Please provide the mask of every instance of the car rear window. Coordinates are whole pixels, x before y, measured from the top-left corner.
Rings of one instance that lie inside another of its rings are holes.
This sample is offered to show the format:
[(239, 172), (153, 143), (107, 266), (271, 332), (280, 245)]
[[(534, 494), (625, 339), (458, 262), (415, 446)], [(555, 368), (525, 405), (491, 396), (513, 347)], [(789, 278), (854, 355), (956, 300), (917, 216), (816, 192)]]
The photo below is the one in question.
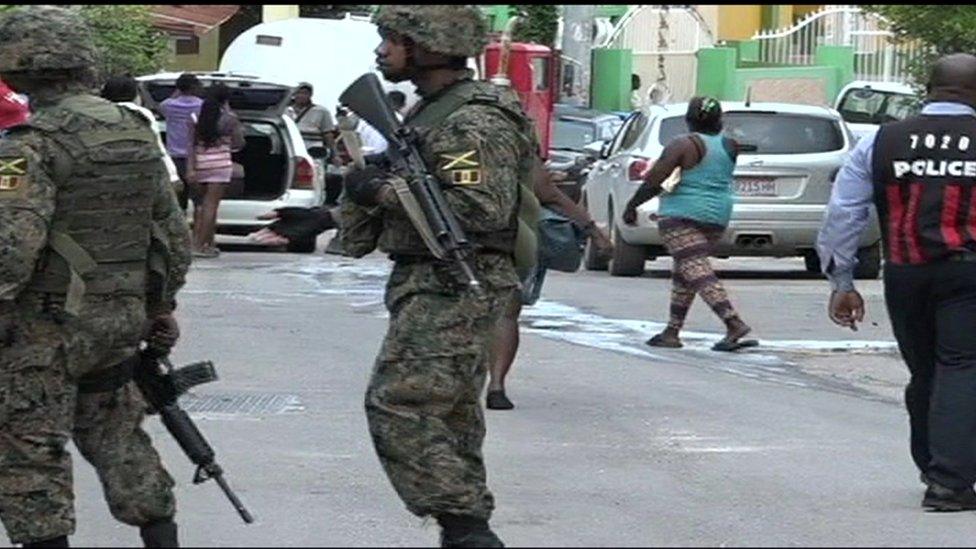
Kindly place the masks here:
[[(229, 102), (232, 109), (237, 110), (263, 111), (276, 109), (285, 99), (286, 94), (290, 91), (286, 88), (247, 88), (230, 86), (231, 96)], [(175, 83), (168, 83), (148, 82), (146, 88), (153, 100), (159, 103), (171, 96), (175, 90)], [(209, 84), (204, 82), (204, 90)]]
[(578, 120), (564, 119), (557, 119), (554, 125), (552, 148), (561, 149), (582, 150), (587, 145), (596, 141), (605, 140), (611, 140), (621, 124), (609, 123), (596, 123)]
[(902, 120), (917, 113), (918, 109), (918, 103), (914, 95), (910, 95), (881, 91), (865, 88), (855, 88), (847, 91), (839, 104), (838, 110), (845, 121), (849, 123), (880, 124)]
[[(724, 134), (743, 145), (752, 145), (756, 149), (749, 154), (803, 154), (833, 152), (844, 148), (844, 140), (842, 130), (837, 121), (827, 118), (809, 115), (754, 111), (752, 112), (728, 112), (723, 115)], [(676, 137), (689, 132), (686, 122), (682, 116), (663, 119), (658, 140), (664, 146)]]

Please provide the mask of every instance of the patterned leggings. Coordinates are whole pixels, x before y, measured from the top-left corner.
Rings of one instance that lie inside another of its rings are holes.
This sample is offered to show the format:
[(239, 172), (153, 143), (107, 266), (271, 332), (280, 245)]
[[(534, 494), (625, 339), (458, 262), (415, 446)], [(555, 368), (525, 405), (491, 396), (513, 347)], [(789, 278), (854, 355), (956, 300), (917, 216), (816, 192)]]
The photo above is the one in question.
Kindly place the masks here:
[(665, 217), (658, 223), (664, 243), (673, 259), (672, 290), (668, 328), (677, 332), (681, 329), (696, 293), (700, 295), (718, 316), (726, 323), (738, 316), (730, 301), (724, 288), (713, 270), (708, 258), (714, 244), (724, 232), (724, 227), (701, 223), (686, 219)]

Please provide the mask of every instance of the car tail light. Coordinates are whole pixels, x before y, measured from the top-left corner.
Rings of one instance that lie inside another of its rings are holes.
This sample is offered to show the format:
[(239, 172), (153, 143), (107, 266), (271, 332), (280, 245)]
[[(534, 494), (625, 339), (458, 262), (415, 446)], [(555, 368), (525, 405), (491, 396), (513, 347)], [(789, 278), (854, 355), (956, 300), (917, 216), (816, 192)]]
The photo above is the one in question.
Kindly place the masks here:
[(314, 189), (314, 175), (315, 171), (312, 163), (307, 158), (299, 157), (297, 162), (295, 174), (291, 188), (295, 189), (312, 190)]
[(631, 181), (641, 181), (648, 170), (650, 169), (652, 162), (642, 159), (635, 159), (630, 163), (628, 170), (628, 179)]

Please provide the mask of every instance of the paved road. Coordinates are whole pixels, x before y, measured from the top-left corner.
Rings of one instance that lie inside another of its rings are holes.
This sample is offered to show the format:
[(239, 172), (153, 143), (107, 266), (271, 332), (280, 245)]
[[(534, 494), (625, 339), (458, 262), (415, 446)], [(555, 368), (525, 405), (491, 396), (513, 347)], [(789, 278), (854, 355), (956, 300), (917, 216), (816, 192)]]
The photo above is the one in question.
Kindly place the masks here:
[[(907, 420), (897, 398), (905, 375), (894, 355), (876, 281), (862, 285), (868, 299), (869, 321), (859, 333), (840, 331), (823, 318), (825, 283), (803, 275), (801, 261), (720, 261), (733, 298), (764, 345), (740, 356), (707, 351), (720, 326), (700, 302), (692, 309), (686, 350), (651, 351), (640, 343), (665, 320), (668, 286), (665, 261), (640, 280), (611, 278), (605, 273), (552, 274), (540, 305), (525, 312), (523, 347), (509, 384), (516, 411), (489, 413), (486, 460), (498, 507), (493, 524), (509, 546), (774, 545), (967, 545), (976, 537), (974, 514), (932, 515), (919, 510), (922, 487), (907, 452)], [(406, 513), (383, 475), (367, 435), (361, 397), (386, 324), (380, 296), (387, 263), (379, 256), (355, 262), (332, 256), (243, 251), (195, 264), (179, 310), (185, 337), (175, 357), (183, 362), (213, 357), (222, 378), (185, 401), (214, 445), (231, 481), (258, 518), (257, 525), (243, 526), (214, 485), (191, 486), (192, 470), (153, 418), (148, 425), (178, 483), (179, 513), (184, 542), (189, 545), (280, 546), (429, 546), (437, 541), (437, 528)], [(136, 545), (137, 532), (111, 520), (90, 467), (76, 457), (79, 525), (75, 545)]]

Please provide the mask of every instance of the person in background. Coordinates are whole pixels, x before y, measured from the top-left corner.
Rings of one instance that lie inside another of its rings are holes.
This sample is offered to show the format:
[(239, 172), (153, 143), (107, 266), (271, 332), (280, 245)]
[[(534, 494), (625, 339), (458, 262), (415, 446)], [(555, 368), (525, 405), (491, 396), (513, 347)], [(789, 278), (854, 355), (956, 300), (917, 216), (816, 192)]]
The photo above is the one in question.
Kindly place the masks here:
[(103, 86), (100, 93), (101, 97), (118, 104), (140, 114), (148, 120), (157, 138), (158, 145), (164, 154), (163, 159), (175, 190), (178, 196), (184, 192), (184, 185), (175, 164), (169, 155), (162, 141), (159, 125), (151, 111), (137, 103), (138, 95), (137, 82), (133, 77), (126, 75), (110, 77)]
[[(517, 354), (520, 341), (518, 321), (523, 305), (534, 305), (539, 298), (546, 273), (546, 266), (538, 265), (528, 280), (523, 280), (520, 292), (509, 301), (495, 327), (492, 345), (492, 361), (489, 371), (490, 376), (486, 396), (486, 408), (494, 410), (506, 410), (513, 409), (514, 405), (506, 395), (505, 380)], [(569, 218), (583, 229), (602, 255), (611, 255), (613, 246), (609, 236), (595, 224), (587, 209), (574, 202), (553, 183), (567, 178), (566, 172), (547, 172), (540, 161), (535, 167), (533, 192), (541, 205), (555, 210)]]
[[(365, 155), (379, 154), (383, 153), (387, 150), (388, 144), (387, 140), (374, 127), (364, 120), (357, 118), (358, 122), (356, 130), (360, 137)], [(394, 108), (395, 114), (398, 120), (402, 123), (404, 119), (405, 99), (405, 93), (396, 90), (392, 90), (387, 94), (391, 104)]]
[(287, 115), (295, 121), (308, 147), (321, 143), (328, 149), (331, 163), (336, 166), (341, 165), (335, 148), (335, 138), (336, 126), (332, 116), (328, 109), (312, 102), (313, 86), (307, 82), (303, 82), (298, 85), (293, 97), (293, 104), (287, 109)]
[(665, 148), (661, 157), (645, 175), (642, 184), (628, 203), (622, 215), (624, 223), (636, 226), (638, 206), (661, 193), (663, 183), (678, 166), (682, 171), (680, 181), (672, 191), (661, 198), (658, 226), (665, 244), (674, 261), (669, 322), (665, 330), (646, 342), (649, 346), (675, 348), (682, 347), (679, 334), (696, 293), (700, 295), (725, 324), (727, 329), (726, 336), (712, 347), (717, 351), (732, 351), (757, 344), (756, 340), (740, 341), (752, 330), (740, 318), (710, 263), (709, 256), (714, 245), (722, 236), (730, 220), (733, 203), (732, 179), (738, 151), (736, 142), (722, 135), (722, 112), (720, 102), (709, 97), (695, 97), (689, 102), (685, 120), (692, 133), (675, 138)]
[(30, 115), (30, 109), (27, 101), (8, 87), (3, 81), (0, 81), (0, 134), (11, 127), (25, 123)]
[(641, 80), (638, 74), (632, 74), (631, 83), (632, 89), (630, 101), (631, 103), (631, 110), (638, 110), (642, 108), (644, 104), (644, 101), (640, 93)]
[(396, 112), (401, 122), (406, 115), (406, 97), (404, 93), (398, 90), (393, 90), (388, 93), (388, 97)]
[(220, 254), (214, 243), (218, 208), (226, 187), (231, 181), (233, 170), (231, 153), (241, 150), (245, 144), (242, 125), (229, 106), (230, 90), (222, 84), (215, 84), (209, 88), (200, 111), (199, 118), (193, 126), (193, 142), (187, 165), (187, 178), (193, 188), (194, 206), (194, 219), (193, 228), (195, 257), (215, 257)]
[(184, 184), (184, 192), (178, 196), (180, 206), (185, 211), (187, 207), (189, 194), (191, 190), (186, 176), (187, 164), (187, 159), (193, 139), (191, 129), (193, 122), (193, 117), (199, 115), (203, 101), (199, 96), (202, 87), (198, 78), (191, 73), (182, 73), (176, 81), (176, 89), (172, 96), (163, 101), (160, 105), (160, 110), (166, 122), (166, 149), (175, 164), (178, 173)]

